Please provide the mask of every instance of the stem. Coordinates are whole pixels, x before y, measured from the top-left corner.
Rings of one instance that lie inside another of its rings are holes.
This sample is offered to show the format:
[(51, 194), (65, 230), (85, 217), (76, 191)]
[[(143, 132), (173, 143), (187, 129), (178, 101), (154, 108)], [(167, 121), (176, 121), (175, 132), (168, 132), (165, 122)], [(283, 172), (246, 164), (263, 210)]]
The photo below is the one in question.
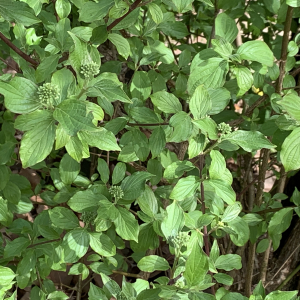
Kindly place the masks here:
[(276, 84), (275, 92), (279, 94), (281, 93), (282, 89), (283, 77), (284, 79), (285, 73), (285, 68), (287, 57), (288, 51), (287, 51), (289, 40), (289, 35), (292, 19), (293, 11), (293, 7), (289, 6), (288, 7), (285, 22), (284, 28), (284, 32), (282, 42), (282, 46), (281, 57), (279, 67), (280, 73), (278, 78)]
[(272, 240), (270, 238), (269, 243), (269, 245), (266, 251), (265, 251), (263, 260), (260, 273), (260, 280), (261, 280), (263, 285), (265, 285), (267, 273), (269, 257), (272, 244)]
[(52, 1), (54, 8), (54, 13), (57, 21), (58, 23), (60, 19), (57, 13), (55, 6), (56, 0), (52, 0)]
[(45, 241), (40, 243), (34, 244), (28, 246), (27, 249), (30, 248), (32, 248), (36, 246), (45, 244), (54, 242), (61, 241), (61, 239), (55, 239), (53, 240)]
[(131, 127), (135, 126), (139, 126), (143, 127), (146, 126), (144, 127), (149, 126), (158, 126), (165, 125), (169, 125), (169, 123), (148, 123), (150, 124), (144, 123), (128, 123), (125, 125), (129, 126), (133, 126)]
[[(209, 236), (207, 230), (207, 226), (205, 226), (203, 227), (203, 231), (204, 235), (203, 236), (205, 248), (205, 252), (208, 257), (209, 257), (210, 253), (209, 242)], [(202, 205), (201, 209), (203, 214), (205, 214), (205, 206), (204, 187), (202, 179), (200, 184), (200, 189)], [(201, 180), (202, 178), (202, 174), (204, 165), (204, 157), (206, 156), (200, 154), (199, 157), (199, 174)], [(215, 295), (215, 290), (213, 285), (211, 288), (211, 290), (213, 295)]]
[(276, 289), (277, 290), (283, 289), (281, 288), (286, 285), (294, 276), (295, 275), (300, 271), (300, 263), (287, 277)]
[(77, 289), (76, 300), (81, 300), (82, 288), (82, 274), (79, 274), (78, 277), (78, 285)]
[(250, 244), (248, 250), (249, 250), (248, 257), (247, 267), (246, 271), (245, 282), (245, 291), (246, 297), (250, 297), (250, 296), (252, 292), (252, 283), (253, 273), (254, 261), (255, 255), (256, 243), (252, 244), (251, 242), (248, 243)]
[(0, 32), (0, 39), (5, 43), (14, 51), (24, 59), (29, 62), (29, 63), (33, 65), (33, 67), (37, 67), (39, 64), (38, 62), (33, 59), (32, 58), (17, 47), (8, 39)]
[(168, 36), (166, 34), (165, 36), (167, 40), (171, 50), (173, 54), (175, 60), (178, 66), (178, 60), (174, 51), (173, 45), (172, 44)]
[(126, 14), (112, 22), (107, 28), (107, 31), (110, 31), (111, 30), (126, 17), (134, 10), (137, 8), (142, 1), (143, 0), (136, 0), (129, 8), (128, 12)]

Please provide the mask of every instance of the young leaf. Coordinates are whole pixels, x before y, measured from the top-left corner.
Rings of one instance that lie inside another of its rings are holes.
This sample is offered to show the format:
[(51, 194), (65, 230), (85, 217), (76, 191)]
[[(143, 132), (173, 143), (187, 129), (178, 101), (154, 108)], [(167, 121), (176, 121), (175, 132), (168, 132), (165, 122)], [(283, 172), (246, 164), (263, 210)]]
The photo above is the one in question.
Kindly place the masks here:
[(151, 86), (151, 82), (147, 73), (148, 72), (142, 71), (136, 71), (134, 74), (130, 87), (130, 91), (133, 98), (137, 98), (140, 99), (145, 100), (150, 96), (152, 88)]
[(137, 265), (140, 270), (146, 272), (161, 271), (165, 271), (169, 269), (170, 268), (169, 264), (166, 259), (163, 258), (156, 255), (150, 255), (144, 257), (139, 261)]
[(299, 122), (300, 120), (300, 97), (294, 94), (289, 94), (285, 96), (284, 96), (282, 100), (275, 103), (279, 104), (286, 110), (289, 115), (297, 121)]
[(55, 8), (58, 15), (61, 19), (65, 18), (70, 14), (71, 10), (71, 5), (68, 0), (57, 0), (55, 3)]
[(158, 156), (162, 151), (165, 147), (166, 142), (166, 138), (165, 133), (162, 127), (160, 126), (153, 130), (151, 135), (149, 139), (149, 146), (152, 154), (152, 158), (154, 158)]
[(12, 241), (8, 243), (8, 241), (4, 249), (4, 258), (7, 258), (17, 256), (21, 256), (23, 251), (30, 245), (30, 240), (27, 238), (22, 237), (18, 237)]
[(79, 21), (90, 23), (98, 20), (102, 20), (107, 14), (108, 13), (110, 8), (114, 5), (114, 1), (112, 0), (106, 0), (108, 1), (95, 2), (91, 1), (85, 2), (80, 1), (80, 3), (83, 3), (79, 10)]
[(253, 76), (249, 69), (247, 67), (243, 66), (236, 66), (233, 70), (236, 76), (238, 85), (240, 89), (239, 94), (240, 95), (244, 94), (247, 91), (252, 87), (253, 83)]
[(154, 193), (150, 187), (146, 185), (145, 187), (145, 191), (138, 197), (137, 202), (144, 213), (151, 217), (155, 217), (154, 216), (158, 211), (158, 203)]
[(295, 298), (298, 293), (298, 291), (273, 291), (264, 298), (266, 300), (291, 300), (295, 299)]
[(10, 284), (15, 277), (16, 275), (10, 268), (2, 266), (0, 266), (0, 276), (1, 284), (2, 286), (6, 286)]
[(216, 194), (220, 197), (229, 205), (230, 205), (234, 204), (236, 196), (234, 191), (230, 185), (226, 182), (219, 179), (210, 179), (208, 181), (211, 186), (215, 188), (215, 190)]
[(233, 284), (233, 278), (230, 276), (226, 274), (221, 273), (217, 273), (216, 275), (215, 273), (213, 277), (217, 280), (216, 281), (219, 283), (230, 286), (231, 285)]
[(151, 13), (152, 18), (156, 24), (158, 24), (162, 22), (163, 20), (163, 13), (161, 9), (158, 5), (154, 3), (150, 3), (148, 7), (149, 9), (150, 15)]
[(86, 279), (88, 277), (89, 273), (89, 269), (82, 263), (78, 263), (74, 265), (70, 268), (70, 270), (68, 274), (71, 275), (77, 275), (82, 274), (82, 280)]
[(232, 221), (238, 216), (242, 209), (241, 204), (238, 202), (235, 203), (231, 205), (227, 206), (221, 220), (223, 222), (230, 222)]

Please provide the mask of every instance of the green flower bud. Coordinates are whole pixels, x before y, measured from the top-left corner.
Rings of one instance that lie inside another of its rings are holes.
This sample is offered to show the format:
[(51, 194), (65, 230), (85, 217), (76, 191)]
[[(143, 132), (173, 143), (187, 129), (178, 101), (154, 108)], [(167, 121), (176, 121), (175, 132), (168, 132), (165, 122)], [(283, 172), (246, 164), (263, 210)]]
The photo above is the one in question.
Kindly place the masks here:
[(231, 133), (231, 129), (232, 130), (230, 125), (223, 122), (219, 124), (218, 123), (217, 127), (221, 134), (221, 136)]
[(81, 219), (85, 224), (87, 227), (89, 224), (94, 225), (95, 220), (97, 217), (97, 211), (86, 212), (84, 211), (81, 216)]
[(55, 101), (59, 99), (60, 95), (58, 88), (58, 86), (54, 85), (53, 85), (50, 83), (46, 83), (39, 87), (38, 88), (38, 92), (37, 90), (38, 98), (41, 102), (51, 106), (55, 104)]
[(94, 62), (89, 62), (91, 63), (86, 63), (81, 66), (81, 70), (80, 73), (84, 75), (85, 78), (89, 80), (93, 78), (93, 77), (99, 73), (99, 66)]
[(123, 197), (124, 195), (124, 193), (121, 187), (119, 186), (111, 186), (109, 190), (109, 192), (115, 199), (117, 201)]

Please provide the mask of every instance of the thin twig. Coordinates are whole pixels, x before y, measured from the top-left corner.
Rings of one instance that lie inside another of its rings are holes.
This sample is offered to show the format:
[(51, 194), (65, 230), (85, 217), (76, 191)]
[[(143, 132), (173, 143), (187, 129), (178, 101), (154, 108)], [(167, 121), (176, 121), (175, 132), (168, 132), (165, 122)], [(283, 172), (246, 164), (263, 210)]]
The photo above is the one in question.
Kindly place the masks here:
[(125, 125), (130, 126), (134, 126), (132, 127), (137, 126), (145, 127), (148, 126), (158, 126), (165, 125), (169, 125), (169, 123), (165, 123), (167, 122), (163, 123), (148, 123), (150, 124), (144, 123), (128, 123)]
[(300, 270), (300, 263), (287, 277), (276, 289), (277, 290), (283, 289), (281, 288), (286, 285)]
[(33, 59), (32, 58), (17, 47), (7, 38), (0, 32), (0, 39), (6, 44), (14, 51), (24, 59), (29, 62), (29, 63), (33, 65), (33, 67), (37, 67), (39, 63)]
[(134, 274), (121, 271), (116, 270), (112, 270), (112, 273), (117, 274), (123, 275), (129, 277), (137, 278), (141, 278), (143, 277), (138, 274)]
[(78, 277), (78, 285), (77, 289), (76, 300), (81, 300), (82, 288), (82, 274), (79, 274)]
[(166, 34), (165, 36), (168, 42), (170, 48), (173, 54), (175, 60), (178, 65), (178, 60), (175, 53), (173, 46), (168, 36)]
[(54, 242), (61, 241), (61, 239), (52, 239), (54, 240), (50, 240), (39, 243), (33, 244), (28, 246), (27, 249), (30, 248), (31, 248), (41, 245), (50, 243)]
[(54, 12), (57, 22), (61, 21), (60, 20), (60, 19), (57, 13), (55, 6), (56, 0), (52, 0), (52, 1), (54, 8)]
[(142, 1), (143, 0), (136, 0), (129, 8), (128, 12), (126, 14), (112, 22), (107, 28), (107, 31), (110, 31), (112, 29), (126, 17), (134, 10), (137, 8)]
[(218, 8), (218, 0), (215, 0), (215, 5), (214, 3), (215, 9), (214, 18), (212, 26), (212, 28), (210, 36), (209, 43), (208, 47), (210, 48), (212, 46), (211, 42), (213, 41), (211, 40), (215, 38), (215, 22), (216, 18), (219, 13), (220, 10)]

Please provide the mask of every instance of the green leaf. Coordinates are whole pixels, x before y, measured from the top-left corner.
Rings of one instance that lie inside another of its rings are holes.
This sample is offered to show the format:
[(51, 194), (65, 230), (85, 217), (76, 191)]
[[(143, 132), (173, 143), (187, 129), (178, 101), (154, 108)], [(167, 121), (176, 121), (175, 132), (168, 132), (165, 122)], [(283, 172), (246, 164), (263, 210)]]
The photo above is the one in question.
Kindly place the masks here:
[(0, 0), (0, 15), (5, 19), (8, 21), (12, 21), (14, 20), (18, 23), (22, 24), (25, 26), (30, 26), (34, 24), (38, 23), (41, 21), (35, 15), (33, 10), (29, 7), (27, 3), (22, 2), (18, 2), (11, 0)]
[(101, 195), (101, 197), (97, 196), (90, 190), (86, 190), (84, 191), (79, 191), (68, 201), (68, 205), (69, 205), (71, 209), (77, 212), (90, 211), (95, 211), (99, 205), (101, 199), (106, 199), (105, 197)]
[(179, 13), (182, 13), (192, 9), (191, 2), (192, 4), (193, 0), (173, 0), (173, 2)]
[(238, 246), (242, 246), (249, 240), (250, 234), (249, 226), (248, 225), (244, 219), (243, 219), (238, 216), (235, 219), (227, 223), (229, 227), (225, 228), (227, 229), (229, 228), (232, 232), (232, 230), (236, 233), (230, 233), (230, 237), (233, 243)]
[(71, 136), (75, 136), (78, 131), (83, 130), (95, 130), (96, 127), (92, 124), (93, 116), (91, 112), (87, 113), (87, 108), (85, 102), (74, 100), (69, 99), (64, 101), (59, 105), (56, 108), (53, 114), (54, 118), (58, 121), (64, 130)]
[(218, 138), (217, 125), (214, 120), (209, 117), (205, 117), (207, 118), (200, 119), (192, 122), (201, 129), (202, 134), (207, 135), (208, 135), (209, 138), (213, 140), (217, 140)]
[[(291, 223), (292, 218), (293, 214), (293, 210), (292, 206), (287, 208), (283, 208), (279, 211), (276, 212), (272, 217), (269, 224), (268, 228), (268, 232), (273, 241), (273, 244), (274, 251), (278, 248), (279, 244), (274, 242), (278, 237), (277, 236), (282, 234), (284, 231), (288, 229)], [(281, 237), (281, 235), (279, 239), (280, 241)]]
[(144, 257), (139, 261), (137, 265), (140, 270), (145, 272), (162, 271), (167, 271), (170, 267), (168, 261), (162, 257), (155, 255), (150, 255)]
[(126, 177), (121, 183), (121, 187), (124, 193), (123, 199), (126, 200), (134, 200), (139, 197), (144, 190), (145, 188), (145, 181), (149, 179), (154, 176), (154, 175), (147, 172), (136, 172), (130, 176)]
[(180, 102), (177, 97), (172, 94), (165, 91), (159, 91), (150, 96), (151, 100), (155, 106), (163, 112), (166, 113), (176, 113), (182, 111), (182, 107)]
[[(182, 22), (164, 22), (159, 25), (159, 29), (161, 29), (164, 34), (168, 36), (174, 37), (177, 39), (182, 39), (188, 35), (189, 35), (189, 32), (186, 25)], [(171, 54), (170, 57), (171, 59)]]
[(105, 183), (107, 183), (109, 179), (110, 173), (107, 163), (103, 160), (104, 159), (99, 158), (98, 159), (97, 171), (99, 172), (101, 180)]
[(207, 112), (210, 111), (212, 104), (210, 97), (210, 96), (207, 90), (203, 85), (199, 85), (195, 90), (189, 104), (190, 109), (195, 119), (201, 119), (201, 118), (206, 116)]
[(265, 42), (258, 40), (254, 40), (256, 41), (250, 41), (246, 42), (239, 47), (237, 53), (238, 54), (239, 54), (241, 59), (260, 62), (260, 63), (269, 67), (272, 67), (273, 65), (274, 60), (274, 56), (272, 52), (268, 46)]
[(90, 236), (88, 232), (83, 228), (77, 228), (79, 229), (74, 229), (66, 234), (63, 239), (62, 245), (61, 245), (64, 252), (64, 261), (68, 263), (74, 263), (78, 261), (79, 259), (85, 255), (88, 249), (90, 240)]
[[(23, 251), (29, 246), (31, 242), (30, 241), (28, 238), (20, 237), (19, 237), (10, 242), (7, 241), (7, 243), (4, 249), (4, 258), (14, 257), (15, 256), (19, 257), (21, 256)], [(2, 285), (2, 282), (1, 283)]]
[(218, 88), (212, 89), (208, 89), (208, 93), (209, 93), (212, 104), (212, 106), (209, 112), (208, 111), (208, 115), (214, 115), (219, 113), (225, 109), (229, 102), (231, 97), (230, 92), (226, 89), (222, 87)]
[(98, 299), (108, 300), (108, 299), (105, 294), (103, 290), (97, 286), (92, 283), (90, 283), (90, 288), (88, 293), (89, 299), (90, 300), (100, 300)]
[(82, 274), (82, 280), (84, 280), (88, 277), (89, 273), (89, 269), (82, 263), (78, 263), (76, 264), (71, 267), (69, 272), (68, 275), (77, 275)]
[(287, 172), (292, 170), (296, 170), (300, 168), (300, 162), (299, 158), (300, 154), (300, 143), (299, 139), (300, 129), (299, 127), (292, 131), (284, 141), (282, 145), (282, 148), (280, 154), (280, 158), (285, 168), (286, 173)]
[(253, 76), (249, 69), (247, 67), (243, 66), (236, 66), (233, 70), (236, 76), (238, 85), (240, 89), (239, 93), (237, 94), (242, 95), (252, 87), (253, 83)]
[(183, 210), (176, 201), (172, 201), (174, 202), (166, 208), (166, 214), (161, 224), (161, 229), (165, 237), (168, 239), (173, 238), (171, 237), (176, 237), (182, 228), (183, 228), (185, 220)]
[(227, 140), (234, 144), (238, 145), (246, 151), (249, 152), (263, 148), (270, 149), (277, 147), (271, 143), (261, 132), (255, 131), (250, 131), (238, 130), (226, 135), (223, 139), (223, 140)]
[(192, 287), (198, 285), (204, 278), (207, 273), (209, 268), (208, 264), (208, 260), (206, 255), (203, 251), (202, 248), (197, 241), (195, 241), (192, 248), (191, 252), (187, 259), (184, 273), (183, 273), (189, 287)]
[(10, 284), (12, 282), (16, 275), (10, 268), (2, 266), (0, 266), (0, 278), (1, 286), (6, 286)]
[[(31, 81), (25, 78), (19, 77), (15, 77), (8, 83), (0, 82), (0, 93), (4, 95), (5, 101), (5, 107), (11, 111), (15, 113), (21, 113), (19, 114), (27, 113), (31, 112), (41, 107), (41, 103), (38, 101), (37, 94), (37, 86)], [(0, 4), (1, 7), (1, 1)]]
[(175, 199), (179, 201), (181, 201), (187, 198), (194, 196), (194, 194), (200, 183), (199, 182), (198, 178), (195, 176), (190, 176), (183, 178), (179, 179), (179, 180), (173, 189), (170, 195), (170, 199)]
[(208, 181), (211, 186), (215, 188), (215, 190), (216, 194), (220, 197), (229, 205), (231, 205), (235, 203), (235, 200), (236, 196), (234, 191), (230, 185), (226, 182), (219, 179), (210, 179)]
[(134, 120), (135, 119), (137, 122), (142, 123), (149, 123), (149, 124), (153, 123), (157, 123), (162, 122), (161, 118), (152, 110), (146, 107), (135, 107), (130, 110), (130, 114)]
[(230, 286), (231, 285), (233, 284), (233, 278), (230, 276), (226, 274), (220, 273), (216, 273), (218, 274), (214, 274), (213, 276), (216, 280), (219, 283)]
[(178, 162), (174, 162), (165, 169), (163, 177), (167, 179), (167, 180), (176, 178), (180, 178), (185, 173), (183, 172), (187, 172), (193, 169), (194, 169), (194, 165), (191, 162), (187, 161), (176, 161)]
[(164, 43), (158, 40), (157, 40), (152, 44), (150, 45), (151, 51), (157, 53), (161, 54), (162, 56), (160, 60), (162, 63), (169, 64), (173, 63), (174, 59), (174, 56), (172, 50), (167, 47), (166, 46)]
[(40, 162), (46, 158), (50, 153), (53, 147), (54, 142), (55, 138), (55, 121), (49, 118), (40, 123), (32, 129), (24, 134), (21, 142), (20, 153), (20, 157), (22, 162), (23, 168), (26, 168), (34, 165)]
[(7, 201), (0, 197), (0, 223), (4, 225), (4, 226), (8, 226), (12, 223), (13, 219), (13, 215), (11, 211), (9, 210), (8, 209), (7, 205)]
[(96, 3), (97, 2), (90, 1), (86, 2), (80, 7), (79, 12), (79, 21), (83, 21), (84, 22), (89, 23), (93, 22), (97, 20), (102, 20), (107, 14), (110, 8), (113, 6), (114, 2), (113, 0), (109, 0), (105, 1), (101, 1)]
[(45, 58), (38, 66), (35, 73), (36, 82), (39, 83), (43, 82), (44, 81), (51, 76), (51, 72), (52, 74), (56, 69), (60, 55), (56, 54), (58, 55), (52, 55), (48, 57)]
[(104, 128), (98, 128), (92, 131), (80, 131), (78, 134), (79, 139), (84, 143), (90, 145), (90, 146), (99, 148), (101, 150), (110, 151), (114, 150), (119, 151), (121, 150), (116, 141), (116, 137), (115, 136), (112, 132), (108, 131)]
[(300, 0), (286, 0), (286, 4), (293, 7), (299, 7), (300, 5)]
[(121, 207), (117, 207), (117, 208), (119, 212), (117, 217), (115, 221), (114, 222), (116, 227), (116, 231), (120, 237), (126, 240), (133, 240), (137, 242), (138, 242), (139, 226), (137, 221), (132, 213), (131, 213), (126, 209)]
[(162, 22), (163, 20), (163, 13), (161, 9), (158, 5), (154, 3), (150, 3), (148, 6), (150, 14), (151, 14), (152, 18), (156, 24), (158, 24)]
[(287, 112), (289, 115), (297, 121), (300, 122), (300, 97), (294, 94), (289, 94), (285, 96), (284, 96), (282, 100), (281, 101), (277, 101), (276, 103), (281, 105)]
[(136, 71), (134, 74), (130, 87), (130, 90), (132, 97), (140, 99), (145, 100), (150, 96), (152, 88), (151, 86), (151, 82), (147, 73), (148, 72), (142, 71)]
[(211, 180), (212, 179), (220, 179), (229, 183), (230, 185), (232, 182), (232, 176), (228, 169), (226, 169), (226, 164), (224, 156), (218, 151), (214, 150), (213, 149), (210, 153), (211, 159), (212, 159), (211, 164), (209, 168), (209, 172)]
[(228, 63), (224, 59), (217, 57), (213, 57), (201, 62), (196, 68), (194, 68), (188, 80), (188, 91), (190, 96), (192, 96), (197, 87), (203, 84), (207, 88), (217, 88), (222, 87), (225, 82), (225, 77), (228, 71)]
[(113, 102), (117, 100), (118, 100), (125, 103), (132, 103), (132, 102), (127, 95), (123, 90), (120, 82), (116, 82), (112, 80), (108, 79), (104, 77), (104, 78), (100, 76), (91, 81), (89, 85), (100, 92), (100, 96), (105, 97), (108, 101)]
[(158, 156), (162, 151), (165, 147), (166, 143), (166, 139), (165, 132), (161, 126), (159, 126), (153, 130), (151, 135), (149, 139), (149, 146), (152, 154), (152, 158), (154, 158)]
[(0, 191), (2, 191), (5, 187), (9, 181), (10, 177), (10, 171), (8, 167), (6, 166), (1, 165), (0, 168)]
[(105, 234), (104, 233), (92, 232), (88, 234), (90, 234), (90, 245), (93, 250), (97, 253), (105, 257), (107, 257), (114, 256), (116, 253), (116, 247), (112, 240)]
[(262, 239), (257, 245), (256, 252), (258, 253), (262, 253), (266, 251), (267, 250), (269, 246), (269, 241), (270, 243), (269, 239)]
[(125, 176), (126, 169), (126, 165), (124, 163), (120, 162), (118, 162), (115, 167), (113, 171), (112, 178), (112, 184), (115, 185), (122, 181)]
[(14, 126), (17, 129), (22, 131), (26, 131), (31, 130), (35, 128), (45, 121), (50, 122), (53, 120), (52, 112), (48, 110), (37, 110), (35, 111), (27, 114), (21, 115), (19, 115), (15, 121)]
[[(265, 300), (294, 300), (298, 293), (298, 291), (274, 291), (272, 292), (266, 296)], [(300, 2), (299, 5), (297, 6), (300, 6)], [(287, 1), (288, 3), (288, 0)]]
[(231, 43), (235, 40), (238, 33), (238, 29), (235, 20), (231, 18), (225, 13), (222, 13), (218, 14), (215, 20), (215, 33), (216, 35), (224, 38), (230, 43)]
[(207, 142), (206, 140), (206, 136), (204, 134), (200, 134), (195, 137), (193, 137), (189, 140), (189, 144), (188, 151), (189, 159), (193, 158), (197, 156), (201, 153), (202, 153), (205, 147)]
[(158, 203), (154, 193), (150, 187), (146, 185), (145, 188), (144, 192), (137, 198), (137, 203), (138, 203), (141, 210), (146, 214), (151, 217), (155, 217), (154, 216), (158, 211)]
[(57, 0), (55, 3), (55, 8), (58, 15), (61, 19), (65, 18), (70, 14), (71, 10), (71, 5), (68, 0)]
[(80, 169), (80, 164), (72, 158), (69, 154), (65, 154), (61, 160), (60, 164), (59, 165), (59, 172), (61, 179), (66, 185), (70, 185), (72, 184), (79, 173)]
[(127, 59), (130, 54), (130, 46), (128, 41), (121, 35), (115, 33), (112, 33), (108, 34), (108, 39), (116, 46), (118, 53), (126, 59)]
[(222, 217), (221, 222), (230, 222), (234, 220), (239, 214), (242, 210), (241, 204), (238, 202), (235, 203), (231, 205), (227, 206)]
[(62, 207), (56, 207), (50, 210), (49, 211), (49, 216), (52, 223), (59, 228), (64, 229), (73, 229), (77, 227), (79, 227), (79, 221), (75, 214), (69, 209)]
[(19, 202), (21, 198), (21, 192), (19, 188), (16, 184), (11, 181), (9, 181), (6, 185), (4, 189), (3, 190), (3, 194), (4, 198), (8, 200), (8, 202), (12, 203), (17, 205)]
[(235, 254), (226, 254), (228, 255), (223, 255), (219, 256), (215, 262), (215, 265), (217, 269), (222, 269), (228, 271), (230, 271), (234, 269), (238, 269), (237, 270), (242, 268), (241, 259), (241, 258), (239, 255)]

